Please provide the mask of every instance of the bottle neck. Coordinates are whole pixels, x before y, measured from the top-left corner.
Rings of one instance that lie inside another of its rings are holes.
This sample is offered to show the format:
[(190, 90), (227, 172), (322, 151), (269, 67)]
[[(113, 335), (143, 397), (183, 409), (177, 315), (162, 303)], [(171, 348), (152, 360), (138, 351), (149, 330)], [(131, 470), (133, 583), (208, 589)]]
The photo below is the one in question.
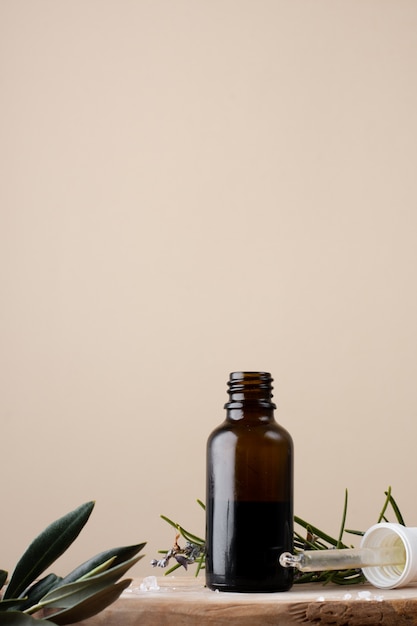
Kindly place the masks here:
[(228, 382), (228, 387), (229, 401), (224, 405), (229, 414), (241, 414), (243, 409), (246, 411), (258, 411), (262, 409), (264, 413), (270, 413), (271, 417), (276, 406), (272, 401), (272, 384), (273, 380), (270, 374), (265, 372), (232, 372)]

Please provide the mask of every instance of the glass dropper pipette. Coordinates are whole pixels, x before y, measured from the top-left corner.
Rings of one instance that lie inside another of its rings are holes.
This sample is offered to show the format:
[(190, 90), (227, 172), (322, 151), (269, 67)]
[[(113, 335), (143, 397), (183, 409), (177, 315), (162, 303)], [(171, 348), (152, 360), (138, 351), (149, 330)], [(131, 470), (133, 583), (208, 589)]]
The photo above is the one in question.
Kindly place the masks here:
[(281, 566), (296, 568), (303, 572), (361, 569), (368, 582), (379, 588), (392, 589), (417, 583), (417, 527), (407, 527), (398, 523), (381, 522), (376, 524), (368, 529), (362, 538), (359, 548), (308, 550), (294, 555), (288, 552), (281, 554), (279, 561)]
[(380, 566), (403, 566), (406, 559), (406, 554), (404, 546), (401, 542), (395, 545), (368, 548), (364, 547), (348, 549), (339, 549), (307, 550), (297, 554), (292, 554), (288, 552), (281, 554), (279, 561), (281, 566), (286, 567), (293, 567), (303, 572), (310, 572), (332, 570), (344, 570)]

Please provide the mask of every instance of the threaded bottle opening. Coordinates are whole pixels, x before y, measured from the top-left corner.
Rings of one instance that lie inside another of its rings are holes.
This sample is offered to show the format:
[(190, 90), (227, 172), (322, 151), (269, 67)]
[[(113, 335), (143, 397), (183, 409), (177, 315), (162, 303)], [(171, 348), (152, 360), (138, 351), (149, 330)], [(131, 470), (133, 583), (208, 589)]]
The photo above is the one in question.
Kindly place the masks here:
[(237, 408), (245, 404), (251, 403), (268, 408), (277, 408), (272, 401), (273, 394), (272, 393), (273, 386), (272, 385), (273, 379), (270, 373), (266, 372), (258, 372), (246, 371), (244, 372), (232, 372), (229, 377), (228, 386), (228, 392), (230, 399), (228, 403), (226, 403), (225, 408)]
[(368, 581), (376, 587), (389, 589), (406, 586), (408, 584), (417, 582), (417, 528), (406, 527), (399, 524), (391, 523), (379, 523), (368, 529), (361, 541), (361, 547), (369, 548), (378, 547), (386, 547), (402, 545), (404, 552), (404, 565), (391, 566), (387, 565), (364, 567), (363, 572)]

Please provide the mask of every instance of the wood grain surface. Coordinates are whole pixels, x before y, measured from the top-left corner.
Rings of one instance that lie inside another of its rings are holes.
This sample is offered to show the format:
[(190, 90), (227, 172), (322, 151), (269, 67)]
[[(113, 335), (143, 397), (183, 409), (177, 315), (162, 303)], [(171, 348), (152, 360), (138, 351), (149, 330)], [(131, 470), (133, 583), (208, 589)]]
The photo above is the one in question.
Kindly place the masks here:
[(417, 586), (394, 590), (381, 590), (369, 585), (344, 586), (296, 585), (290, 592), (267, 594), (245, 594), (212, 592), (204, 587), (204, 579), (178, 575), (157, 579), (159, 590), (141, 590), (142, 580), (134, 580), (129, 588), (117, 602), (97, 616), (80, 624), (87, 626), (236, 626), (286, 626), (309, 625), (356, 626), (417, 626)]

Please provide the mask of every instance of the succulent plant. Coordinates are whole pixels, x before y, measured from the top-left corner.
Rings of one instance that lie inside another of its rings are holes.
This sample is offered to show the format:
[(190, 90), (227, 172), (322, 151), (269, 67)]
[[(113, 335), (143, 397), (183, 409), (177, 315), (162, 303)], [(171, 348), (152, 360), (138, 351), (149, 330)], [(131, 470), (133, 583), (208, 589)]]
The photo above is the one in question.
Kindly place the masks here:
[(32, 541), (18, 562), (8, 582), (8, 573), (0, 569), (0, 591), (5, 585), (5, 590), (0, 599), (0, 626), (39, 626), (51, 624), (62, 625), (75, 623), (95, 615), (114, 602), (129, 585), (132, 579), (120, 579), (143, 556), (138, 554), (146, 544), (144, 543), (110, 549), (94, 556), (63, 577), (51, 573), (39, 578), (67, 549), (74, 541), (88, 520), (95, 505), (94, 500), (83, 504), (52, 523)]

